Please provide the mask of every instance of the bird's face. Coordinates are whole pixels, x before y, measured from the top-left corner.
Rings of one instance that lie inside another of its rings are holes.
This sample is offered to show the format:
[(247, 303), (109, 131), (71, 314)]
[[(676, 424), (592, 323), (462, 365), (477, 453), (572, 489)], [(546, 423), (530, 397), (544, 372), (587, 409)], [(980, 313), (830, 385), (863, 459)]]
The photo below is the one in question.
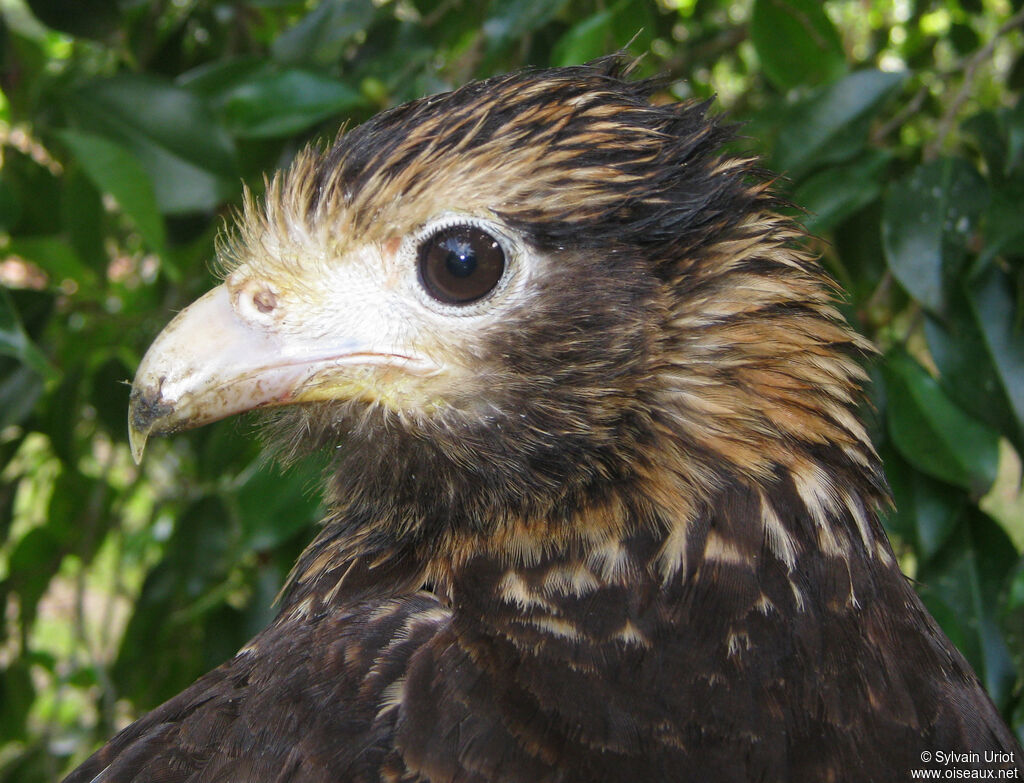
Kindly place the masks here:
[[(624, 423), (635, 415), (660, 317), (653, 317), (662, 295), (651, 254), (636, 245), (635, 215), (651, 213), (629, 189), (650, 185), (641, 169), (678, 140), (657, 126), (681, 121), (674, 113), (652, 111), (643, 92), (605, 95), (601, 76), (588, 70), (589, 84), (575, 83), (569, 70), (556, 81), (508, 77), (399, 108), (346, 135), (329, 152), (308, 151), (270, 183), (262, 205), (249, 198), (235, 233), (219, 248), (225, 281), (174, 318), (148, 351), (133, 385), (130, 427), (134, 455), (140, 458), (148, 436), (192, 427), (257, 407), (284, 410), (279, 430), (304, 446), (347, 443), (365, 465), (388, 464), (391, 472), (467, 473), (493, 487), (486, 473), (509, 477), (509, 494), (522, 475), (559, 487), (569, 471), (604, 472), (609, 449), (621, 446)], [(392, 459), (408, 449), (431, 452), (419, 466)], [(616, 119), (630, 110), (638, 116), (623, 123)]]
[[(646, 310), (654, 297), (652, 276), (627, 263), (609, 265), (604, 254), (539, 247), (535, 239), (483, 204), (462, 196), (459, 210), (445, 207), (402, 215), (401, 210), (360, 233), (344, 208), (331, 213), (331, 222), (310, 224), (277, 215), (272, 222), (251, 220), (225, 253), (231, 257), (225, 281), (180, 313), (157, 338), (139, 367), (133, 387), (130, 427), (134, 455), (140, 458), (148, 436), (193, 427), (251, 409), (275, 408), (278, 446), (300, 438), (303, 446), (342, 445), (362, 472), (424, 478), (454, 500), (469, 483), (495, 492), (505, 506), (517, 494), (564, 487), (568, 472), (591, 476), (614, 443), (637, 386), (646, 349)], [(277, 204), (286, 199), (280, 181), (267, 196)], [(422, 487), (408, 492), (422, 498)]]
[(136, 456), (140, 456), (148, 434), (195, 426), (254, 408), (312, 402), (341, 401), (377, 406), (403, 418), (424, 418), (483, 399), (479, 392), (497, 368), (483, 364), (478, 354), (485, 334), (507, 327), (512, 312), (522, 305), (540, 259), (512, 232), (496, 220), (455, 212), (442, 212), (386, 236), (367, 238), (311, 236), (301, 230), (262, 235), (257, 246), (234, 249), (238, 260), (223, 282), (176, 317), (152, 346), (139, 369), (134, 386), (131, 428)]
[(192, 427), (255, 408), (275, 408), (270, 440), (287, 451), (291, 445), (340, 447), (349, 461), (337, 470), (349, 486), (395, 494), (397, 489), (419, 502), (437, 492), (450, 505), (486, 519), (496, 506), (513, 507), (525, 498), (534, 503), (607, 471), (610, 452), (621, 445), (620, 431), (631, 408), (646, 350), (645, 312), (653, 295), (651, 278), (626, 264), (609, 266), (602, 255), (539, 248), (527, 234), (481, 206), (463, 203), (464, 212), (447, 209), (404, 225), (389, 219), (387, 230), (358, 237), (285, 228), (232, 246), (233, 264), (223, 283), (181, 312), (155, 341), (139, 368), (133, 387), (130, 429), (137, 459), (149, 435)]
[(332, 495), (416, 509), (417, 518), (551, 517), (561, 498), (585, 502), (590, 488), (628, 481), (652, 458), (669, 460), (685, 484), (712, 487), (731, 471), (771, 480), (775, 465), (796, 466), (795, 442), (834, 443), (864, 465), (864, 436), (849, 412), (858, 384), (857, 341), (838, 320), (816, 266), (789, 248), (794, 230), (770, 214), (773, 203), (745, 160), (721, 156), (718, 148), (727, 134), (696, 105), (653, 105), (648, 84), (624, 82), (612, 68), (581, 67), (500, 77), (390, 110), (340, 138), (329, 151), (308, 150), (269, 183), (262, 203), (249, 198), (237, 226), (218, 251), (225, 282), (179, 314), (151, 346), (134, 381), (129, 419), (134, 455), (139, 459), (147, 438), (260, 407), (276, 410), (271, 442), (286, 454), (314, 447), (337, 447)]

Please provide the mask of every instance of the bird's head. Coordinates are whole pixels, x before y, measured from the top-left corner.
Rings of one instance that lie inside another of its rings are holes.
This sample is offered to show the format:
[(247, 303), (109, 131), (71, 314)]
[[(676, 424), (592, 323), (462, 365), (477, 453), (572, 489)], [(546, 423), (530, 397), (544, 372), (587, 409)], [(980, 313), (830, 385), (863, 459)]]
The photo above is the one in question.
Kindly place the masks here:
[(225, 281), (178, 315), (147, 352), (133, 385), (129, 427), (137, 460), (149, 435), (172, 432), (256, 408), (275, 408), (273, 436), (287, 453), (310, 445), (336, 447), (335, 499), (388, 505), (410, 530), (429, 517), (480, 529), (509, 516), (548, 516), (569, 498), (577, 506), (597, 490), (646, 476), (655, 499), (682, 487), (694, 498), (734, 474), (769, 482), (781, 465), (817, 482), (816, 451), (832, 449), (854, 468), (872, 463), (870, 445), (852, 413), (861, 374), (854, 356), (862, 347), (833, 309), (826, 281), (796, 245), (797, 232), (773, 212), (774, 200), (748, 160), (719, 154), (728, 133), (697, 104), (653, 105), (651, 83), (625, 81), (612, 59), (595, 65), (498, 77), (390, 110), (340, 138), (328, 151), (308, 150), (269, 182), (264, 199), (247, 198), (237, 229), (219, 247)]

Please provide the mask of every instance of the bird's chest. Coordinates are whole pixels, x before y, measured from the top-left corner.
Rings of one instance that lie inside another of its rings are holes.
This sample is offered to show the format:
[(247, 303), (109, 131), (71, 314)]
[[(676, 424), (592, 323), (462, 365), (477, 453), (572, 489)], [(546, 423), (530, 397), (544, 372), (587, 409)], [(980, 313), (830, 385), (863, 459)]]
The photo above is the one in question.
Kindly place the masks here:
[[(664, 582), (625, 548), (585, 559), (571, 558), (517, 570), (482, 563), (457, 586), (450, 621), (410, 657), (402, 685), (403, 699), (395, 713), (393, 758), (424, 780), (547, 781), (707, 780), (706, 771), (715, 770), (715, 781), (846, 779), (834, 771), (857, 753), (869, 737), (912, 737), (913, 709), (906, 702), (905, 684), (864, 632), (859, 618), (827, 591), (799, 603), (789, 582), (741, 565), (706, 567), (693, 578)], [(829, 753), (808, 753), (828, 740)]]

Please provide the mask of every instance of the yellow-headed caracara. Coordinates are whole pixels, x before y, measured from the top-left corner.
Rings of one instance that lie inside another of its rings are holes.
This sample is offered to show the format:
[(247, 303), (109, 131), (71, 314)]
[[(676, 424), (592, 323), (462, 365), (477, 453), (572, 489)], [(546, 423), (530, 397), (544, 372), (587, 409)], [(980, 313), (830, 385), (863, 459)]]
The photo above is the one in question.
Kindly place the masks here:
[(877, 515), (887, 496), (877, 456), (858, 417), (866, 345), (835, 310), (829, 283), (751, 161), (720, 153), (730, 134), (697, 104), (652, 105), (650, 83), (625, 80), (616, 59), (590, 65), (501, 76), (390, 110), (343, 136), (328, 151), (308, 150), (271, 182), (262, 203), (248, 198), (237, 229), (220, 247), (225, 281), (178, 315), (152, 345), (134, 379), (129, 425), (137, 458), (147, 439), (255, 408), (275, 407), (269, 438), (286, 454), (331, 448), (324, 528), (296, 563), (275, 621), (227, 662), (117, 735), (67, 779), (76, 783), (175, 781), (407, 782), (780, 781), (908, 781), (925, 751), (973, 754), (959, 769), (1021, 771), (1020, 751), (975, 676), (926, 611), (896, 563)]

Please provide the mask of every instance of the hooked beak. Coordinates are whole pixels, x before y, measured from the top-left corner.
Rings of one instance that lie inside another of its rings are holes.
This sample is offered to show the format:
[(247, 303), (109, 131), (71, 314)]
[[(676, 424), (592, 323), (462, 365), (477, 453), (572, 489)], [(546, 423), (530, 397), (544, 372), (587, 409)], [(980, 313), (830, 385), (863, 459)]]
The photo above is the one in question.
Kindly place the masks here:
[(132, 385), (128, 417), (130, 447), (136, 463), (140, 462), (148, 437), (200, 426), (251, 409), (319, 400), (353, 398), (366, 391), (371, 375), (396, 370), (406, 375), (429, 375), (433, 367), (426, 362), (374, 344), (373, 324), (356, 312), (349, 316), (351, 330), (340, 324), (338, 332), (311, 337), (245, 321), (235, 312), (227, 285), (221, 284), (179, 313), (154, 341), (141, 362)]

